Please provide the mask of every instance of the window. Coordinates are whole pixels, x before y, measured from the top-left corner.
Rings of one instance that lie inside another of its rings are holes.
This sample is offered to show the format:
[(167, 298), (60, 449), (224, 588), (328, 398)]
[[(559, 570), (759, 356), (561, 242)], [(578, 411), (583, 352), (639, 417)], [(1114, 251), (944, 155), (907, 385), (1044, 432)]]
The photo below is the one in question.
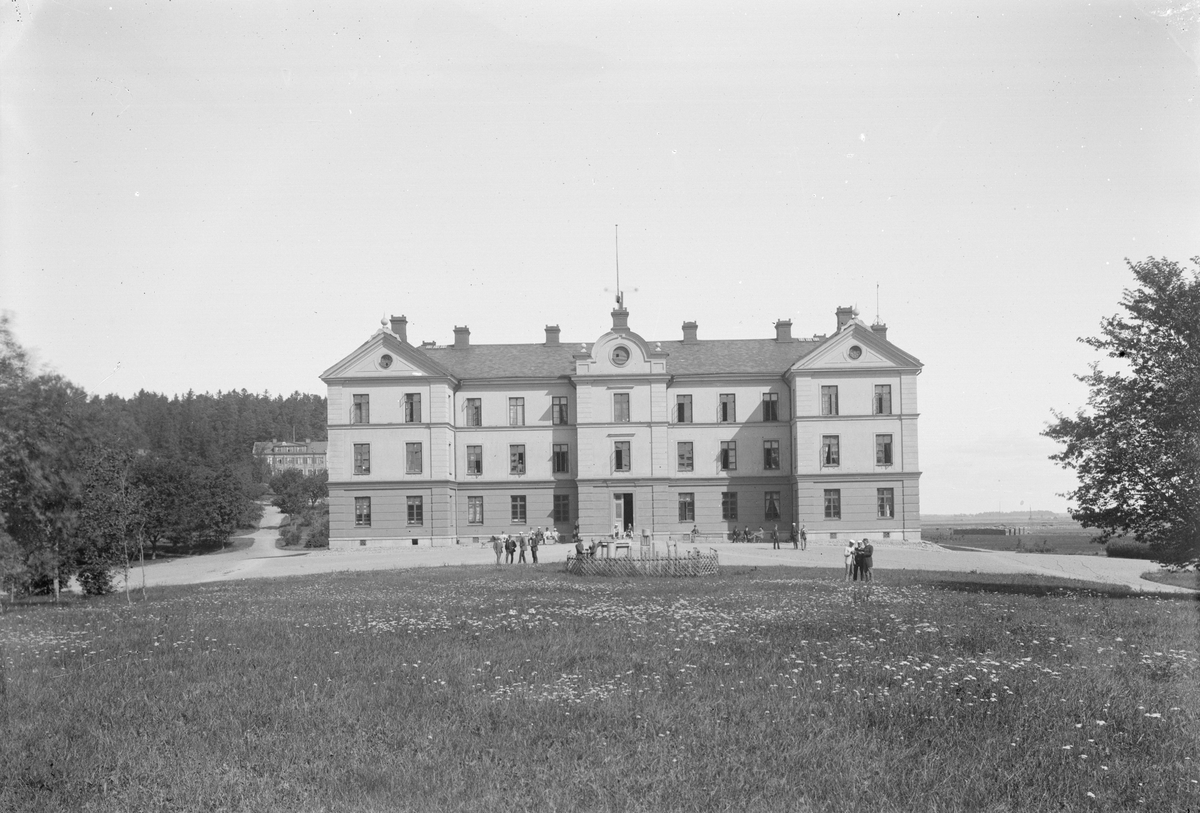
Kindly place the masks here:
[(510, 445), (510, 474), (525, 474), (525, 445)]
[(840, 436), (834, 435), (826, 435), (822, 436), (821, 461), (821, 466), (840, 466), (840, 457), (839, 444)]
[(466, 447), (467, 461), (466, 473), (470, 475), (482, 475), (482, 445), (469, 445)]
[(780, 440), (765, 440), (763, 443), (763, 465), (765, 470), (778, 470), (780, 467)]
[(894, 518), (894, 489), (890, 488), (879, 488), (877, 491), (877, 514), (878, 518)]
[(726, 492), (722, 494), (722, 519), (726, 521), (736, 521), (738, 518), (737, 505), (737, 492)]
[(678, 522), (695, 522), (695, 497), (694, 493), (682, 492), (678, 494)]
[(876, 442), (876, 465), (892, 465), (893, 461), (893, 436), (890, 434), (879, 434), (875, 436)]
[(764, 519), (768, 521), (778, 521), (781, 515), (780, 508), (780, 492), (776, 491), (767, 491), (765, 494), (765, 504)]
[(553, 473), (570, 473), (569, 452), (569, 444), (553, 444)]
[(778, 393), (773, 392), (763, 393), (762, 414), (762, 420), (765, 422), (771, 422), (778, 421), (778, 402), (779, 398)]
[(718, 422), (736, 422), (736, 398), (735, 394), (719, 394), (718, 414), (717, 418)]
[(468, 524), (483, 524), (484, 520), (483, 496), (468, 496)]
[(840, 498), (840, 489), (826, 489), (824, 492), (824, 519), (841, 519)]
[(466, 426), (482, 426), (482, 411), (480, 398), (466, 398), (465, 416)]
[(689, 423), (693, 422), (692, 404), (692, 395), (676, 395), (676, 423)]
[(407, 499), (407, 525), (412, 526), (416, 526), (423, 525), (423, 498), (420, 496), (409, 496)]
[(568, 400), (567, 396), (552, 396), (552, 424), (557, 425), (566, 425), (569, 423)]
[(354, 394), (351, 418), (351, 424), (365, 424), (369, 423), (369, 395), (365, 394)]
[(570, 494), (555, 494), (553, 497), (553, 521), (557, 523), (565, 523), (571, 521), (570, 506)]
[(821, 386), (821, 415), (839, 415), (838, 400), (838, 386)]
[(370, 474), (370, 444), (353, 444), (353, 467), (354, 474)]
[(404, 398), (404, 421), (407, 423), (419, 423), (422, 421), (421, 412), (421, 397), (420, 393), (407, 393)]
[(693, 471), (693, 442), (678, 442), (677, 446), (678, 452), (678, 472), (689, 472)]
[(523, 495), (514, 495), (510, 497), (511, 507), (511, 522), (515, 524), (524, 524), (526, 521), (526, 497)]
[(630, 471), (630, 450), (631, 444), (627, 441), (616, 441), (614, 444), (614, 471), (621, 471), (626, 472)]
[(355, 497), (355, 527), (367, 527), (371, 526), (371, 497)]
[(891, 385), (875, 385), (874, 390), (874, 414), (881, 415), (892, 414), (891, 401)]
[(406, 451), (406, 473), (411, 474), (420, 474), (422, 471), (422, 443), (405, 443)]
[(523, 397), (511, 397), (508, 399), (509, 405), (509, 426), (523, 426), (525, 423), (525, 406)]
[(630, 397), (629, 393), (613, 393), (613, 422), (630, 422)]
[(720, 443), (720, 469), (726, 471), (736, 470), (737, 466), (736, 455), (736, 441), (724, 441)]

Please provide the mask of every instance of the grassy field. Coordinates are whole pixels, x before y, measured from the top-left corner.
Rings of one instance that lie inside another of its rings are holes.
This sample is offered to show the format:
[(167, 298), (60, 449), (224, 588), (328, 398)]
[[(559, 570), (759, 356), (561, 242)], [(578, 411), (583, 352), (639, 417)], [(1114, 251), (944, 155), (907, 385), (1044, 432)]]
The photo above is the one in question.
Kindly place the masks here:
[(147, 602), (127, 607), (114, 598), (75, 602), (66, 608), (16, 607), (0, 617), (0, 662), (7, 678), (0, 749), (0, 810), (188, 811), (506, 810), (864, 810), (983, 811), (1200, 810), (1200, 678), (1196, 601), (1109, 597), (1040, 580), (892, 572), (872, 588), (844, 584), (828, 571), (728, 569), (711, 580), (583, 580), (552, 570), (477, 567), (358, 573), (153, 590)]

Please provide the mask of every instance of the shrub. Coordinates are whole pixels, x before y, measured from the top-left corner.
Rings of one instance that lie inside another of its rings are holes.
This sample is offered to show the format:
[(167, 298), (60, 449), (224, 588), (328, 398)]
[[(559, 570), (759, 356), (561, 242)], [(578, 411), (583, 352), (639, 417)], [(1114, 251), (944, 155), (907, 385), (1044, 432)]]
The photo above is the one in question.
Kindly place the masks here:
[(310, 534), (305, 543), (305, 547), (312, 548), (327, 548), (329, 544), (329, 529), (328, 510), (322, 507), (317, 515), (312, 518)]
[(85, 594), (95, 596), (107, 595), (113, 591), (113, 586), (110, 569), (102, 563), (90, 563), (83, 566), (78, 573), (77, 578)]
[(1105, 546), (1106, 557), (1148, 560), (1156, 560), (1157, 556), (1148, 544), (1140, 543), (1130, 539), (1111, 539)]

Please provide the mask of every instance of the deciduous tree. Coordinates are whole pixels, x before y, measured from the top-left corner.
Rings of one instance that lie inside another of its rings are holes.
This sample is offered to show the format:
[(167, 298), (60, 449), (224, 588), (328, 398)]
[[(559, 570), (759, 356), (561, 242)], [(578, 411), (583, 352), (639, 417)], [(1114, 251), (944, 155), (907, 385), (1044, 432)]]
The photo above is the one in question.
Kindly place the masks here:
[[(1073, 503), (1071, 515), (1085, 526), (1100, 530), (1097, 542), (1127, 534), (1148, 545), (1161, 561), (1175, 565), (1200, 559), (1200, 281), (1196, 272), (1168, 259), (1149, 259), (1129, 265), (1138, 285), (1125, 291), (1121, 303), (1125, 313), (1103, 319), (1099, 336), (1079, 340), (1111, 358), (1109, 373), (1093, 362), (1089, 374), (1076, 376), (1089, 387), (1087, 409), (1070, 416), (1055, 413), (1056, 421), (1043, 433), (1064, 446), (1052, 459), (1077, 473), (1078, 487), (1066, 495)], [(1191, 263), (1200, 268), (1200, 256)]]

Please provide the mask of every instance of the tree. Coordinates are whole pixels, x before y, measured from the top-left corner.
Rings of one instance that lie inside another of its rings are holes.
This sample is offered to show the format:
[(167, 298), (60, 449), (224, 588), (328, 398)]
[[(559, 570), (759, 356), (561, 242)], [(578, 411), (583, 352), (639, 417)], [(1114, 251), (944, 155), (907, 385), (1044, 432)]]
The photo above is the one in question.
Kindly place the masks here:
[(111, 567), (118, 566), (124, 570), (126, 599), (131, 602), (129, 570), (133, 552), (137, 551), (144, 564), (144, 530), (147, 524), (148, 488), (140, 482), (135, 468), (136, 456), (127, 450), (98, 446), (93, 452), (85, 468), (82, 502), (80, 513), (79, 534), (87, 543), (79, 546), (81, 557), (78, 567), (80, 581), (88, 594), (105, 594), (111, 590)]
[(61, 581), (71, 574), (64, 565), (73, 560), (80, 488), (78, 454), (88, 445), (87, 428), (80, 409), (86, 404), (86, 393), (58, 375), (34, 372), (30, 359), (11, 332), (7, 317), (0, 313), (0, 503), (4, 512), (4, 530), (19, 546), (32, 579), (54, 584), (56, 595)]
[(272, 500), (272, 504), (286, 514), (291, 515), (298, 515), (309, 502), (308, 494), (305, 485), (305, 477), (302, 472), (296, 469), (286, 469), (272, 477), (270, 483), (271, 489), (275, 496)]
[[(1075, 503), (1070, 514), (1085, 527), (1099, 529), (1098, 543), (1116, 536), (1131, 534), (1137, 542), (1147, 544), (1160, 561), (1170, 564), (1196, 563), (1200, 556), (1200, 280), (1196, 272), (1166, 259), (1148, 259), (1139, 263), (1127, 262), (1139, 285), (1125, 291), (1121, 303), (1126, 313), (1103, 319), (1100, 336), (1079, 340), (1116, 361), (1117, 371), (1105, 373), (1095, 361), (1088, 374), (1075, 376), (1089, 387), (1088, 409), (1070, 417), (1054, 412), (1056, 420), (1043, 434), (1064, 445), (1051, 459), (1077, 472), (1079, 487), (1065, 495)], [(1190, 262), (1200, 269), (1200, 256)]]

